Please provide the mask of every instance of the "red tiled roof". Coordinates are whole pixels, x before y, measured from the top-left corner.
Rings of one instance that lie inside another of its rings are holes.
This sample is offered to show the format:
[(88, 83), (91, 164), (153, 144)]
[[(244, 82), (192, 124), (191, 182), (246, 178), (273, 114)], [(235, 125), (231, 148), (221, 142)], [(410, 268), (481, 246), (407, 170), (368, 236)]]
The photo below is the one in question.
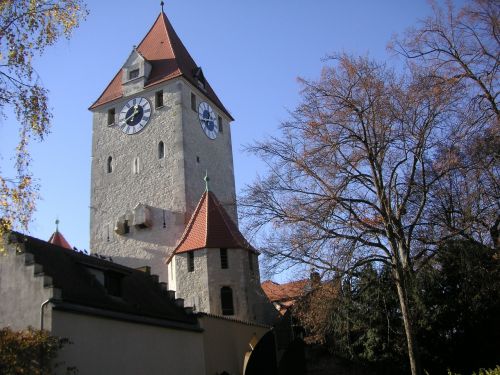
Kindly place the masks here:
[(177, 246), (171, 256), (167, 261), (167, 264), (174, 254), (207, 248), (236, 248), (249, 250), (255, 252), (257, 252), (242, 235), (237, 226), (229, 216), (214, 194), (206, 191), (202, 196), (186, 227), (186, 228)]
[[(197, 68), (196, 64), (176, 33), (165, 14), (162, 11), (147, 34), (137, 47), (137, 51), (153, 66), (147, 82), (145, 84), (145, 88), (182, 76), (192, 83), (196, 87), (198, 87), (195, 75)], [(122, 87), (122, 70), (120, 70), (113, 79), (98, 99), (91, 105), (90, 109), (94, 109), (103, 104), (119, 98), (123, 96)], [(233, 120), (233, 118), (225, 108), (207, 81), (205, 87), (207, 97), (227, 115)]]
[(57, 229), (51, 236), (49, 240), (47, 241), (50, 243), (64, 248), (72, 250), (72, 248), (71, 246), (64, 237)]
[(304, 279), (283, 284), (279, 284), (270, 280), (266, 281), (261, 284), (263, 290), (267, 296), (272, 302), (287, 301), (294, 300), (304, 295), (309, 284), (311, 280)]

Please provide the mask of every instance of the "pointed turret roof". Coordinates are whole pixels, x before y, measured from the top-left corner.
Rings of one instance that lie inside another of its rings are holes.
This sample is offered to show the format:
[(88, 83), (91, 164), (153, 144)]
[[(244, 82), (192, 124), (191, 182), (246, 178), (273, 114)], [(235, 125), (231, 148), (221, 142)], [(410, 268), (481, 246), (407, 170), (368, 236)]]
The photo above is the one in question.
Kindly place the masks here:
[(62, 232), (61, 234), (57, 228), (56, 230), (51, 236), (48, 241), (50, 243), (67, 249), (72, 250), (71, 246), (62, 234)]
[(173, 255), (180, 253), (207, 248), (235, 248), (244, 249), (257, 252), (244, 237), (239, 230), (237, 226), (227, 213), (213, 193), (209, 191), (205, 191), (192, 215), (188, 224), (177, 246), (171, 256), (167, 261), (167, 264)]
[[(176, 33), (164, 12), (162, 11), (147, 34), (136, 49), (152, 66), (151, 72), (145, 85), (145, 88), (182, 76), (192, 83), (196, 87), (198, 87), (198, 78), (200, 75), (200, 69), (194, 61)], [(101, 105), (122, 97), (123, 96), (122, 85), (122, 79), (123, 69), (120, 69), (101, 95), (92, 105), (89, 109), (95, 109)], [(223, 105), (213, 90), (208, 82), (205, 82), (205, 95), (228, 116), (233, 121), (232, 117)]]

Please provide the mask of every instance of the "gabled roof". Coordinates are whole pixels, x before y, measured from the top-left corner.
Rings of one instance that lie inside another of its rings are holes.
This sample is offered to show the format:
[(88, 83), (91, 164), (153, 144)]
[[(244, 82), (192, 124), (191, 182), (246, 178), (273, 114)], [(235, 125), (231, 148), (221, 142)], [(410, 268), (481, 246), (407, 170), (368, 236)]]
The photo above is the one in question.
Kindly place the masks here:
[(263, 290), (271, 302), (286, 301), (293, 301), (302, 296), (310, 289), (310, 280), (304, 279), (283, 284), (279, 284), (270, 280), (265, 281), (261, 285)]
[(188, 224), (177, 246), (171, 256), (167, 261), (167, 264), (173, 255), (180, 253), (207, 248), (235, 248), (244, 249), (257, 252), (244, 237), (239, 230), (237, 226), (229, 216), (216, 197), (211, 191), (205, 191), (192, 215)]
[(57, 228), (56, 230), (51, 236), (48, 241), (50, 243), (61, 247), (64, 248), (72, 250), (72, 248), (63, 235), (62, 235)]
[[(149, 273), (123, 266), (97, 256), (92, 256), (76, 251), (68, 251), (60, 247), (32, 237), (12, 232), (11, 241), (22, 245), (22, 252), (33, 254), (34, 263), (41, 265), (44, 275), (50, 276), (54, 287), (61, 290), (61, 299), (53, 302), (56, 307), (69, 304), (104, 310), (111, 312), (128, 314), (141, 318), (150, 318), (185, 324), (192, 327), (197, 327), (197, 322), (195, 317), (186, 313), (183, 308), (176, 305), (161, 288), (157, 280)], [(119, 275), (120, 281), (121, 297), (117, 298), (109, 293), (104, 285), (98, 281), (91, 270), (98, 270), (104, 274)]]
[[(194, 61), (176, 33), (164, 12), (162, 11), (147, 34), (136, 49), (152, 66), (152, 69), (147, 82), (145, 84), (145, 88), (179, 77), (184, 77), (196, 87), (198, 87), (197, 78), (194, 76), (199, 72), (199, 68)], [(90, 109), (96, 108), (103, 104), (119, 98), (123, 96), (122, 87), (122, 80), (123, 68), (116, 75), (98, 99), (91, 105)], [(223, 105), (213, 90), (208, 82), (205, 82), (205, 95), (233, 121), (232, 117)]]

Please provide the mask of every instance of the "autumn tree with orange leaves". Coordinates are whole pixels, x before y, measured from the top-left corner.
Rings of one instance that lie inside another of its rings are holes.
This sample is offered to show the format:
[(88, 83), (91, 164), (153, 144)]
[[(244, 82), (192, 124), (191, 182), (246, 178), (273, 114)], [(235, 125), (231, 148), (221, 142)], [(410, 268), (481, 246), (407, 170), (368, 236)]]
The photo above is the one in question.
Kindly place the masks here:
[(419, 293), (414, 284), (416, 274), (434, 254), (439, 245), (456, 238), (462, 238), (498, 249), (500, 218), (499, 120), (498, 107), (499, 5), (496, 1), (477, 0), (456, 11), (451, 4), (445, 9), (433, 4), (433, 15), (391, 43), (391, 48), (409, 61), (405, 72), (399, 75), (386, 66), (368, 59), (342, 55), (333, 57), (317, 81), (302, 80), (302, 102), (292, 114), (291, 120), (281, 124), (281, 135), (253, 145), (247, 148), (266, 162), (269, 167), (264, 176), (248, 187), (242, 201), (243, 215), (249, 230), (260, 234), (261, 246), (271, 269), (283, 269), (296, 265), (320, 270), (326, 279), (340, 277), (368, 263), (379, 263), (390, 267), (392, 280), (396, 288), (406, 337), (410, 368), (413, 375), (422, 374), (414, 328), (414, 308), (418, 302)]

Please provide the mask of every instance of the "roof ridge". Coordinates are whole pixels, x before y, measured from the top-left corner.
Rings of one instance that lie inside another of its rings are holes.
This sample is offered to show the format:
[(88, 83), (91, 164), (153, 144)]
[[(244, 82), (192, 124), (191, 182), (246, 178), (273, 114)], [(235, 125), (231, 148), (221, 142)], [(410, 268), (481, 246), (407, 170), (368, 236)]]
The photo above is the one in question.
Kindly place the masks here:
[(204, 237), (204, 243), (207, 244), (208, 238), (209, 219), (209, 213), (210, 209), (209, 204), (210, 200), (209, 199), (210, 191), (208, 190), (206, 190), (203, 195), (205, 196), (204, 199), (207, 199), (207, 206), (205, 216), (206, 214), (206, 219), (205, 221), (207, 230), (205, 230)]
[[(107, 92), (107, 91), (109, 88), (114, 82), (117, 77), (122, 74), (122, 69), (121, 67), (118, 71), (108, 84), (101, 94), (88, 108), (88, 110), (92, 110), (96, 104), (100, 101)], [(104, 104), (108, 103), (108, 102), (116, 99), (115, 97), (114, 99), (103, 101), (105, 102), (99, 104)]]
[[(191, 231), (198, 213), (203, 205), (204, 197), (202, 196), (197, 206), (193, 212), (189, 221), (182, 235), (181, 236), (180, 240), (175, 247), (174, 252), (173, 250), (172, 255), (176, 252), (176, 251), (186, 240), (188, 236), (188, 235)], [(170, 261), (171, 255), (167, 260), (166, 262)]]
[(148, 31), (144, 36), (137, 46), (133, 46), (137, 49), (145, 40), (151, 32), (156, 24), (158, 20), (163, 12), (161, 12), (153, 23), (149, 30)]
[[(167, 26), (167, 21), (170, 25), (170, 22), (167, 17), (165, 13), (162, 11), (161, 10), (161, 15), (163, 15), (162, 19), (164, 28), (165, 28), (165, 32), (167, 37), (169, 46), (175, 61), (177, 58), (177, 56), (175, 51), (172, 45), (172, 43)], [(173, 29), (173, 25), (172, 27), (172, 31), (175, 32)]]
[[(246, 238), (242, 234), (237, 225), (231, 218), (220, 202), (214, 194), (213, 195), (214, 199), (219, 208), (224, 223), (229, 230), (233, 238), (240, 244), (242, 248), (248, 248), (256, 251)], [(240, 243), (241, 239), (244, 242)], [(236, 230), (236, 232), (233, 231)]]

